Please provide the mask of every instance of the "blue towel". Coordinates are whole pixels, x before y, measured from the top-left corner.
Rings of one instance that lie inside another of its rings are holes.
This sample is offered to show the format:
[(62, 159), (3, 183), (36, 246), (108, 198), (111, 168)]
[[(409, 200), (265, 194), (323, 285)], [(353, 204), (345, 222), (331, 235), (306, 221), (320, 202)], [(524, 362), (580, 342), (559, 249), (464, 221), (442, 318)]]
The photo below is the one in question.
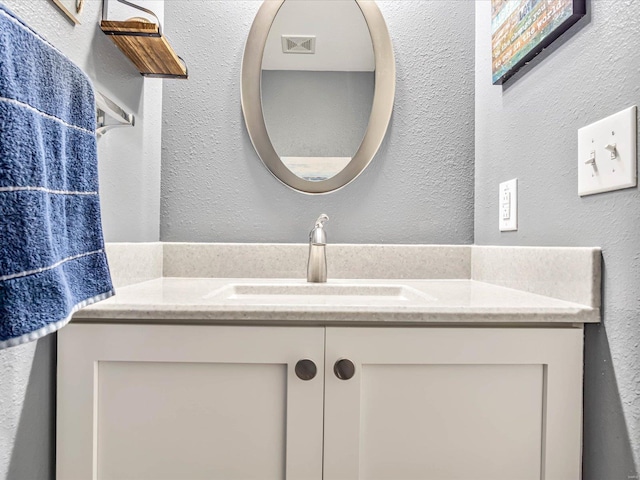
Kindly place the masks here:
[(75, 311), (87, 305), (109, 297), (114, 294), (105, 254), (99, 205), (95, 127), (95, 100), (91, 82), (79, 68), (0, 3), (0, 349), (35, 340), (64, 326)]

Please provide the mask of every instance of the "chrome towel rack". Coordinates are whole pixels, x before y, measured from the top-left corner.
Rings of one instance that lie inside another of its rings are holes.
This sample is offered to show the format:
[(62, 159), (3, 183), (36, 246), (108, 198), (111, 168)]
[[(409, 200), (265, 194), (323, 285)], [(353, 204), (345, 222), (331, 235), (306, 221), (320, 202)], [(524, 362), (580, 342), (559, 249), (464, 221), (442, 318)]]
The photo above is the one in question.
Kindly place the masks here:
[(95, 91), (96, 105), (96, 136), (99, 138), (112, 128), (128, 126), (135, 126), (135, 118), (132, 113), (128, 113), (113, 101), (100, 92)]

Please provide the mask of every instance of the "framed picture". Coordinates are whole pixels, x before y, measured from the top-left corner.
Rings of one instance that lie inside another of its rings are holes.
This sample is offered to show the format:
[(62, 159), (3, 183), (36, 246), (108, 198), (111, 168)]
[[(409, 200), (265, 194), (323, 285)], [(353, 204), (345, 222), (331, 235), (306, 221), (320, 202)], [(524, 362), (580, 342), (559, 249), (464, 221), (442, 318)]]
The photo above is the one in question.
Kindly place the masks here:
[(503, 83), (525, 64), (532, 60), (536, 55), (549, 45), (579, 19), (586, 14), (586, 7), (585, 0), (491, 0), (492, 11), (491, 20), (492, 44), (492, 80), (494, 85)]
[(79, 18), (82, 12), (84, 5), (85, 0), (51, 0), (60, 10), (63, 13), (75, 24), (80, 24)]

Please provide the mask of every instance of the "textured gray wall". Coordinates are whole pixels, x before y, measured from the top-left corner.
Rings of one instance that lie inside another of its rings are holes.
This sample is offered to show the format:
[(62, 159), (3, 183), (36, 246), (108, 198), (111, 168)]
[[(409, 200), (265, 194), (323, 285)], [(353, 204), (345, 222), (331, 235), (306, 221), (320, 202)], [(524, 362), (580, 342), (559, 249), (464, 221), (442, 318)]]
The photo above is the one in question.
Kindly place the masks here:
[[(640, 2), (633, 0), (595, 0), (590, 2), (588, 17), (584, 18), (504, 87), (491, 85), (490, 46), (490, 2), (478, 2), (476, 13), (476, 162), (475, 239), (477, 244), (518, 245), (602, 246), (604, 259), (603, 324), (586, 327), (584, 425), (584, 480), (625, 480), (637, 477), (640, 451), (640, 195), (637, 188), (580, 198), (577, 194), (577, 129), (640, 102)], [(498, 182), (519, 178), (519, 231), (499, 233), (498, 228)]]
[(350, 157), (354, 155), (362, 142), (367, 126), (372, 106), (375, 80), (374, 72), (328, 72), (280, 70), (276, 71), (263, 71), (261, 84), (262, 94), (263, 114), (269, 135), (276, 151), (282, 157), (319, 156), (330, 157)]
[(167, 241), (270, 242), (307, 242), (309, 229), (319, 213), (325, 212), (332, 218), (327, 228), (329, 242), (380, 243), (434, 243), (467, 244), (473, 242), (473, 215), (474, 3), (469, 1), (448, 2), (445, 10), (441, 1), (377, 1), (387, 22), (395, 50), (397, 70), (397, 86), (395, 108), (389, 131), (377, 156), (360, 177), (340, 191), (325, 195), (310, 196), (293, 191), (279, 183), (261, 163), (246, 133), (240, 105), (240, 72), (245, 39), (261, 1), (220, 0), (166, 1), (166, 31), (178, 52), (185, 52), (191, 78), (186, 82), (168, 82), (164, 84), (163, 118), (161, 239)]
[[(108, 241), (157, 241), (159, 237), (160, 171), (159, 159), (160, 151), (162, 85), (160, 80), (144, 80), (130, 63), (98, 28), (98, 21), (101, 2), (97, 0), (87, 0), (81, 25), (73, 27), (49, 0), (1, 0), (14, 12), (84, 69), (94, 81), (94, 85), (136, 115), (136, 128), (112, 130), (99, 141), (100, 182), (104, 232)], [(55, 337), (51, 335), (37, 342), (0, 351), (0, 479), (35, 480), (54, 478), (55, 350)]]

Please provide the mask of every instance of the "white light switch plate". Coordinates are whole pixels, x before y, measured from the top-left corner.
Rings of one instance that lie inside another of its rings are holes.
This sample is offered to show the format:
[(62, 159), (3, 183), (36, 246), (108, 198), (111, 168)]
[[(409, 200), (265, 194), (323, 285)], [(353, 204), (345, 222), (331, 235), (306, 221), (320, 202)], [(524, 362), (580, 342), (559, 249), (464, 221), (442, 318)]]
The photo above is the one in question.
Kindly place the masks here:
[(637, 107), (634, 106), (578, 130), (578, 195), (583, 196), (637, 186)]
[(517, 230), (517, 179), (513, 179), (499, 184), (499, 231), (513, 231)]

